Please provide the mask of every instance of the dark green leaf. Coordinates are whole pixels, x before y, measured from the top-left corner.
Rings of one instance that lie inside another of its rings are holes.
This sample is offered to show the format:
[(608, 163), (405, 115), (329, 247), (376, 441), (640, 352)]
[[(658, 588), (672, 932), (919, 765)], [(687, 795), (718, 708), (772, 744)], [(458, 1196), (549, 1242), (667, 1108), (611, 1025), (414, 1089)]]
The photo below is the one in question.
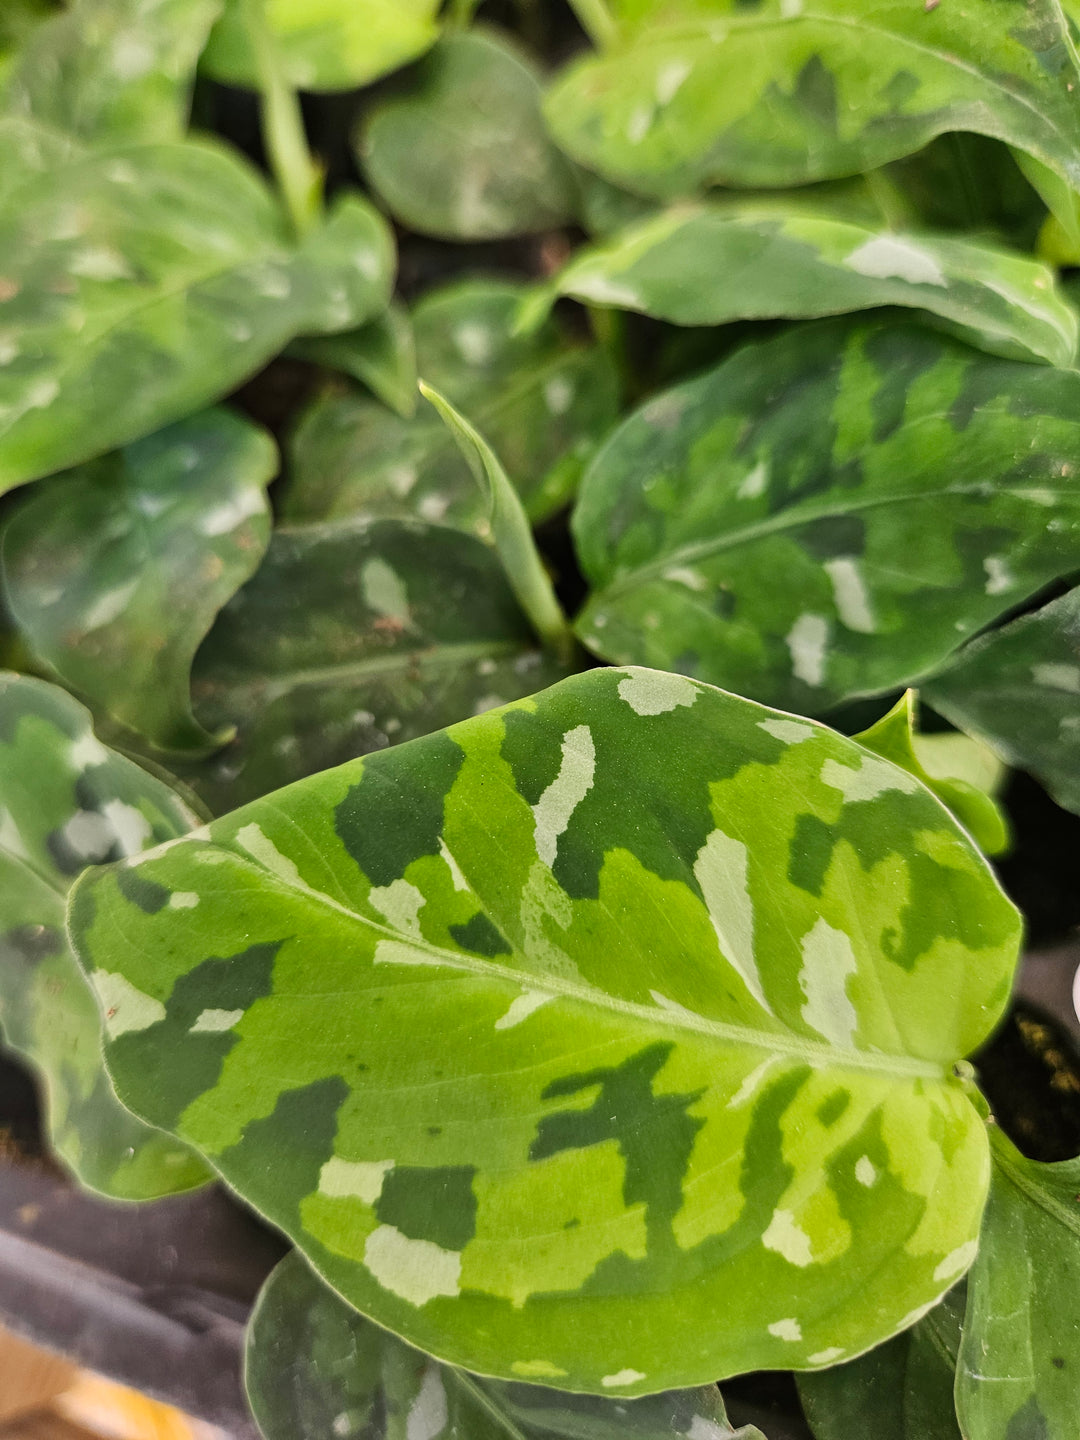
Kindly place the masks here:
[(64, 931), (65, 896), (75, 876), (88, 865), (116, 859), (181, 835), (199, 822), (165, 785), (96, 741), (87, 712), (62, 691), (39, 680), (0, 673), (0, 1015), (7, 1044), (33, 1064), (42, 1081), (47, 1138), (59, 1157), (84, 1185), (117, 1198), (144, 1199), (192, 1188), (210, 1178), (203, 1164), (173, 1138), (136, 1120), (116, 1099), (101, 1062), (101, 1018), (96, 1001), (68, 947)]
[(277, 452), (270, 435), (226, 410), (211, 410), (182, 421), (101, 460), (40, 484), (3, 527), (2, 543), (3, 580), (10, 611), (31, 652), (69, 686), (159, 748), (180, 750), (223, 742), (230, 732), (214, 737), (203, 730), (190, 711), (189, 682), (192, 659), (220, 609), (258, 566), (269, 539), (271, 516), (264, 490), (276, 472)]
[(300, 1437), (333, 1436), (338, 1440), (396, 1440), (397, 1436), (428, 1440), (696, 1440), (765, 1440), (756, 1427), (730, 1429), (718, 1387), (669, 1392), (637, 1401), (619, 1401), (490, 1380), (436, 1362), (366, 1320), (319, 1281), (295, 1251), (274, 1270), (259, 1299), (248, 1333), (246, 1379), (249, 1400), (265, 1440), (296, 1440)]
[(394, 301), (381, 315), (359, 329), (329, 336), (300, 338), (290, 346), (289, 353), (299, 358), (341, 371), (366, 385), (381, 401), (407, 420), (415, 413), (417, 401), (417, 367), (412, 322), (404, 307)]
[(928, 702), (955, 725), (984, 739), (1010, 764), (1036, 774), (1060, 805), (1080, 814), (1080, 589), (1075, 589), (1039, 609), (977, 639), (959, 653), (946, 669), (926, 683), (924, 693)]
[(422, 233), (450, 239), (479, 240), (539, 231), (568, 222), (577, 207), (573, 172), (549, 140), (542, 115), (539, 80), (530, 59), (493, 32), (448, 33), (417, 68), (407, 92), (376, 104), (366, 123), (359, 149), (366, 177), (397, 219)]
[(385, 521), (278, 529), (260, 571), (223, 612), (196, 660), (193, 688), (198, 716), (211, 728), (238, 727), (236, 740), (212, 760), (179, 772), (218, 814), (353, 756), (411, 739), (551, 684), (563, 671), (541, 655), (491, 550), (469, 535), (416, 522)]
[[(522, 285), (498, 281), (463, 281), (427, 295), (412, 314), (419, 373), (473, 419), (502, 458), (534, 523), (560, 509), (574, 492), (586, 459), (617, 416), (617, 385), (610, 357), (595, 346), (569, 345), (559, 325), (550, 321), (529, 337), (513, 333), (518, 309), (528, 290)], [(318, 400), (301, 419), (290, 448), (290, 479), (282, 504), (288, 519), (317, 520), (350, 515), (413, 516), (472, 529), (483, 528), (488, 508), (450, 434), (427, 406), (409, 421), (364, 397), (331, 395)]]
[[(974, 1256), (991, 1161), (984, 1124), (956, 1062), (984, 1040), (1006, 1007), (1020, 938), (1020, 920), (967, 835), (917, 779), (838, 734), (667, 672), (595, 669), (532, 697), (297, 783), (138, 863), (93, 872), (74, 894), (69, 923), (81, 960), (104, 992), (127, 996), (107, 1061), (121, 1097), (205, 1150), (230, 1185), (297, 1243), (342, 1297), (414, 1346), (478, 1373), (612, 1395), (654, 1393), (756, 1368), (820, 1369), (894, 1335), (960, 1278)], [(149, 913), (127, 897), (149, 885), (193, 899)]]
[(966, 1440), (1074, 1440), (1077, 1426), (1077, 1396), (1080, 1391), (1080, 1160), (1041, 1165), (1023, 1157), (999, 1130), (991, 1130), (994, 1172), (975, 1265), (971, 1271), (956, 1387), (957, 1410)]
[(1075, 565), (1080, 527), (1080, 374), (985, 357), (932, 331), (889, 321), (808, 325), (741, 350), (718, 368), (652, 399), (617, 429), (584, 478), (574, 522), (581, 563), (595, 590), (576, 626), (586, 645), (609, 660), (675, 669), (803, 713), (820, 713), (844, 699), (903, 686), (936, 669), (968, 637)]
[(1056, 0), (948, 0), (930, 7), (915, 0), (768, 0), (748, 8), (735, 0), (714, 0), (701, 7), (678, 6), (638, 29), (620, 46), (572, 65), (548, 94), (545, 109), (554, 136), (574, 158), (613, 181), (647, 194), (677, 196), (711, 183), (772, 188), (868, 171), (917, 150), (943, 131), (968, 130), (995, 136), (1034, 156), (1080, 187), (1080, 109), (1075, 101), (1080, 69)]

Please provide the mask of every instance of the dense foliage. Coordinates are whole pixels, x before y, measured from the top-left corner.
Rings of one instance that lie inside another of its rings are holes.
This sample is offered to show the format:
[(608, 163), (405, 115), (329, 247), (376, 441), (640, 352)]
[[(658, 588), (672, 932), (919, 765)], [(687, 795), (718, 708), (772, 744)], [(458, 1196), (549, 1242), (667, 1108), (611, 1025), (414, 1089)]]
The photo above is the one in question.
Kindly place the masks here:
[[(1080, 317), (1067, 270), (1080, 262), (1080, 67), (1069, 4), (1037, 0), (361, 0), (7, 0), (0, 24), (0, 539), (5, 672), (0, 685), (0, 1017), (6, 1039), (41, 1075), (50, 1144), (80, 1183), (115, 1198), (151, 1200), (220, 1178), (297, 1247), (268, 1284), (249, 1331), (248, 1392), (266, 1439), (732, 1437), (717, 1381), (754, 1370), (792, 1371), (817, 1440), (1074, 1440), (1080, 1375), (1080, 1160), (1029, 1160), (998, 1127), (970, 1062), (1008, 1011), (1024, 921), (991, 868), (1010, 834), (995, 797), (1005, 764), (1030, 771), (1063, 808), (1080, 814)], [(936, 712), (919, 735), (912, 685)]]

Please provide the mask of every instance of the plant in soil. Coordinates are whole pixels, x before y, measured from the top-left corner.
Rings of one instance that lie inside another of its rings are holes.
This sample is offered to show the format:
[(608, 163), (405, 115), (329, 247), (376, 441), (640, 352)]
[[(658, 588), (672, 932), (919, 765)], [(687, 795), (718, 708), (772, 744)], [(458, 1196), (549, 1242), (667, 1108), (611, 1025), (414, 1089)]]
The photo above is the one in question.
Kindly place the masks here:
[(1067, 851), (1080, 813), (1080, 309), (1080, 66), (1072, 0), (751, 0), (321, 0), (12, 0), (0, 22), (0, 1025), (40, 1081), (45, 1139), (74, 1182), (120, 1202), (149, 1201), (218, 1181), (293, 1247), (268, 1281), (247, 1329), (246, 1392), (265, 1438), (768, 1440), (1075, 1440), (1080, 1384), (1080, 1159), (1071, 1153), (1080, 1081), (1062, 1049), (1051, 1095), (1015, 1103), (994, 1048), (1013, 1011), (1025, 922), (1061, 941), (1080, 918), (1067, 889), (1032, 908), (1033, 806)]

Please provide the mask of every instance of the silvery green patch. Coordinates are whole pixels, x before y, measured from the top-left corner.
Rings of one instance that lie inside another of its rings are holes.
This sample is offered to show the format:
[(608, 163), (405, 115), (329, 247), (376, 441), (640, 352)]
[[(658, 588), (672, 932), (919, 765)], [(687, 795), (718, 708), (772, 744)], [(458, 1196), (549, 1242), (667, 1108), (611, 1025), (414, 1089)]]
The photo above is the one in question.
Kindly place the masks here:
[[(251, 1407), (267, 1439), (469, 1440), (762, 1440), (773, 1425), (820, 1440), (1075, 1440), (1080, 1189), (1072, 1150), (989, 1104), (996, 1027), (1010, 1015), (1023, 920), (1062, 940), (1080, 913), (1046, 876), (1030, 917), (1032, 805), (1055, 855), (1075, 853), (1080, 743), (1080, 290), (1080, 4), (1067, 0), (533, 0), (7, 0), (0, 34), (0, 1027), (41, 1081), (45, 1141), (80, 1184), (125, 1200), (165, 1195), (218, 1178), (294, 1245), (255, 1309), (246, 1358)], [(758, 1410), (716, 1384), (749, 1370), (795, 1372)]]

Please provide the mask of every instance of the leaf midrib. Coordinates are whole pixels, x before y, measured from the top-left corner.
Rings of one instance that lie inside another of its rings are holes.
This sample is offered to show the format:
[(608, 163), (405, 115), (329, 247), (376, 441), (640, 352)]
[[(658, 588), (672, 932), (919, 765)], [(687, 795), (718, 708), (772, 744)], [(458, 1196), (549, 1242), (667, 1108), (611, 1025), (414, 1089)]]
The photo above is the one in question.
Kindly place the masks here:
[[(298, 886), (230, 846), (213, 840), (208, 842), (274, 886), (341, 915), (380, 936), (432, 957), (436, 966), (518, 987), (521, 991), (545, 991), (554, 999), (568, 999), (680, 1032), (694, 1033), (771, 1053), (782, 1053), (816, 1067), (863, 1070), (893, 1079), (930, 1079), (944, 1082), (948, 1072), (948, 1064), (881, 1052), (845, 1051), (783, 1032), (765, 1032), (701, 1017), (687, 1010), (678, 1013), (625, 1000), (586, 985), (577, 985), (547, 974), (537, 975), (448, 950), (370, 919), (331, 897), (302, 883)], [(514, 958), (520, 962), (524, 958), (515, 950)]]
[(1053, 1219), (1080, 1238), (1080, 1205), (1075, 1212), (1071, 1211), (1052, 1194), (1031, 1181), (1003, 1152), (998, 1144), (993, 1149), (993, 1158), (1005, 1178), (1028, 1199)]

